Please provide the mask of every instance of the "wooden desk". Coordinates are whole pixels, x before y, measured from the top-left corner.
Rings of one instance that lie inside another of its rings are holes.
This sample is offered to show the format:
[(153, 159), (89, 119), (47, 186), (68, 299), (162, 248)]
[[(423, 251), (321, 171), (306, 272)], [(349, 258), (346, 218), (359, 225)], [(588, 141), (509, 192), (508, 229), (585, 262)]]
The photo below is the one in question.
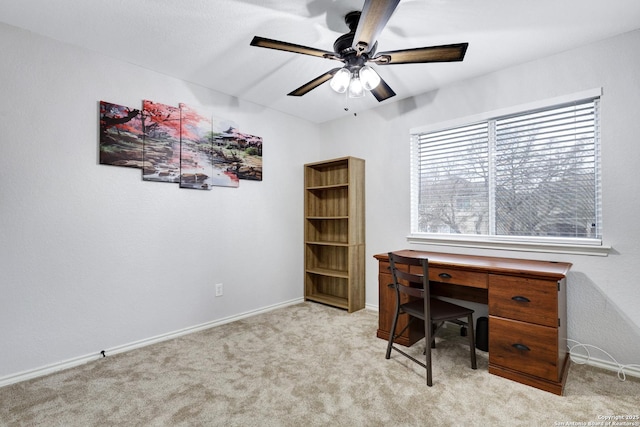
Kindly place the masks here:
[[(564, 263), (415, 251), (411, 250), (396, 251), (402, 255), (428, 259), (432, 294), (488, 304), (489, 320), (489, 372), (525, 384), (557, 394), (562, 395), (569, 366), (566, 338), (566, 276), (571, 267), (571, 263)], [(395, 307), (395, 295), (388, 285), (392, 282), (387, 253), (373, 256), (379, 261), (379, 324), (377, 337), (388, 340)], [(415, 322), (396, 342), (402, 345), (410, 346), (425, 336), (420, 322)], [(408, 321), (406, 313), (399, 319), (398, 328), (402, 329)]]

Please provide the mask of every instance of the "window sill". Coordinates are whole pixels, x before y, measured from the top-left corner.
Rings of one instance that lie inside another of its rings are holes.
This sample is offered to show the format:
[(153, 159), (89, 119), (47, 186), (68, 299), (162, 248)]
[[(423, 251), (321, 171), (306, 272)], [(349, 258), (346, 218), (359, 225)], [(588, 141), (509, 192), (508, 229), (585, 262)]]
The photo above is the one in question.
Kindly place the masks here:
[(406, 237), (409, 243), (442, 246), (473, 248), (485, 249), (547, 253), (558, 253), (579, 255), (600, 256), (608, 256), (611, 246), (561, 243), (520, 242), (516, 241), (498, 241), (475, 239), (468, 237), (449, 237), (418, 235), (410, 235)]

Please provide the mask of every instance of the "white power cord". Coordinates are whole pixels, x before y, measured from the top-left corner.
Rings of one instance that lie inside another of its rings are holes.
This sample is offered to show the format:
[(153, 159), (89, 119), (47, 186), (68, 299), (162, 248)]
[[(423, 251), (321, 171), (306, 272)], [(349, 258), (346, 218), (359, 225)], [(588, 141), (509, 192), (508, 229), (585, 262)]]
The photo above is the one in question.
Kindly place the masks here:
[(579, 364), (587, 364), (591, 358), (591, 355), (589, 351), (589, 348), (595, 349), (607, 355), (613, 362), (618, 368), (617, 375), (620, 381), (626, 381), (626, 376), (623, 370), (630, 368), (640, 368), (640, 365), (634, 364), (622, 365), (616, 361), (616, 359), (607, 352), (599, 347), (588, 344), (583, 344), (575, 340), (566, 338), (568, 339), (566, 340), (577, 344), (572, 345), (568, 345), (569, 353), (571, 355), (574, 348), (583, 348), (586, 353), (586, 358), (584, 362), (580, 363), (574, 361), (574, 363)]

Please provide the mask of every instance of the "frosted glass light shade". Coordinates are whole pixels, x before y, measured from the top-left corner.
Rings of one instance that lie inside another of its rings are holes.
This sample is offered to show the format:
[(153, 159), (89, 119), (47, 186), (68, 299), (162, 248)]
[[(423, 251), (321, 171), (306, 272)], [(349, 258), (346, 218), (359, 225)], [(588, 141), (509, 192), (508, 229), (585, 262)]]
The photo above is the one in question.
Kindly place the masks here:
[(364, 88), (361, 81), (360, 80), (357, 76), (353, 76), (349, 85), (348, 90), (348, 96), (351, 98), (359, 98), (365, 96), (365, 93)]
[(329, 82), (332, 89), (339, 93), (343, 93), (348, 89), (351, 77), (351, 72), (345, 68), (341, 68), (343, 69), (338, 70)]
[(363, 87), (369, 91), (373, 89), (379, 84), (381, 80), (378, 74), (369, 66), (365, 66), (360, 69), (359, 73), (359, 77), (362, 83)]

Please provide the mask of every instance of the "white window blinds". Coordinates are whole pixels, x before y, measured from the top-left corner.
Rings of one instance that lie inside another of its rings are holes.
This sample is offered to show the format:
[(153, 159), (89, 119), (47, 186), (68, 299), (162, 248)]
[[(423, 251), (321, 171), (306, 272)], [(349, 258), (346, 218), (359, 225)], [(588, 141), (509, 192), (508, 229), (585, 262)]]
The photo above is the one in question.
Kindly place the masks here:
[(600, 196), (598, 98), (506, 116), (445, 130), (414, 135), (414, 186), (413, 233), (458, 234), (551, 239), (601, 239)]
[(439, 233), (488, 234), (489, 194), (488, 190), (489, 162), (487, 123), (480, 123), (434, 133), (420, 135), (419, 146), (419, 220), (420, 231)]

